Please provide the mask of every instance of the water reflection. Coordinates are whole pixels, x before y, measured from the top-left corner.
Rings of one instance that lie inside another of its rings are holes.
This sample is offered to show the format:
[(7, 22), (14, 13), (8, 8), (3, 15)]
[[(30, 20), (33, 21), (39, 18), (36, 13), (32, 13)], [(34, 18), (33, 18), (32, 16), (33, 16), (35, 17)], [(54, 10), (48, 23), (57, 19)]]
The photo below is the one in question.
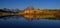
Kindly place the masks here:
[(7, 20), (12, 18), (13, 19), (18, 19), (19, 16), (3, 16), (5, 17), (0, 17), (0, 19)]
[[(14, 26), (12, 27), (17, 27), (15, 26), (20, 27), (42, 27), (40, 26), (44, 27), (42, 26), (46, 27), (48, 26), (49, 27), (59, 27), (60, 25), (60, 20), (47, 20), (43, 19), (37, 20), (32, 20), (32, 21), (29, 19), (24, 18), (20, 16), (10, 16), (6, 17), (0, 18), (0, 26), (10, 27)], [(29, 22), (29, 20), (30, 20), (30, 21)]]
[(30, 21), (37, 20), (57, 20), (52, 18), (46, 19), (48, 18), (42, 19), (38, 19), (28, 18), (21, 16), (2, 16), (4, 17), (0, 17), (0, 21), (1, 19), (6, 20), (11, 20), (9, 19), (14, 20), (18, 20), (22, 19), (32, 22)]

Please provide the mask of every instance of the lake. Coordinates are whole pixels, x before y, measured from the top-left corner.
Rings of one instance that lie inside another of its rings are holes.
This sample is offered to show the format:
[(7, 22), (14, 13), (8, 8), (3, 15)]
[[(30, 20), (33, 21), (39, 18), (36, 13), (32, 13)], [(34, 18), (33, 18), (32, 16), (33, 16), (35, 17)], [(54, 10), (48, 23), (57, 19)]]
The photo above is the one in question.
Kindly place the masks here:
[(57, 28), (55, 27), (60, 27), (60, 20), (46, 20), (46, 19), (34, 20), (31, 21), (30, 19), (25, 19), (24, 17), (18, 16), (10, 16), (6, 17), (0, 18), (0, 27), (5, 28), (18, 28), (19, 27), (26, 28), (24, 27), (29, 28), (40, 28), (38, 27), (46, 28), (44, 27), (48, 28), (49, 26), (49, 28), (53, 27)]

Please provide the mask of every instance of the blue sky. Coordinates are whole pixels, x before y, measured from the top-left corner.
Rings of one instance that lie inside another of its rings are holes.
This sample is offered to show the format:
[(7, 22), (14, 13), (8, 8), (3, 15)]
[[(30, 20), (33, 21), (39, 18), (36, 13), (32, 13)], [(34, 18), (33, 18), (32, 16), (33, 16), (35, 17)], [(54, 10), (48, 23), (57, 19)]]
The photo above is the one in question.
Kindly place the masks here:
[(18, 8), (22, 10), (29, 6), (33, 6), (35, 8), (48, 9), (55, 9), (60, 8), (60, 0), (0, 0), (0, 8), (9, 8), (13, 9)]

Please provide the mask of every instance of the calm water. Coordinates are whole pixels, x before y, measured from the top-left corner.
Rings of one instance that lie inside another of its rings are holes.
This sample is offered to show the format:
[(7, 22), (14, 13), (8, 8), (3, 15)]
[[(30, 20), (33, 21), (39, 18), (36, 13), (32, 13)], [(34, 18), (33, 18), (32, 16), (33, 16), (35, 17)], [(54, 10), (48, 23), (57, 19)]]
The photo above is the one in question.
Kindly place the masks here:
[(12, 16), (10, 17), (6, 17), (0, 18), (0, 27), (10, 27), (8, 28), (12, 27), (16, 27), (14, 28), (19, 27), (26, 28), (24, 27), (34, 28), (45, 27), (43, 28), (48, 27), (56, 27), (54, 28), (59, 27), (60, 27), (60, 20), (42, 20), (44, 19), (38, 20), (34, 20), (30, 21), (20, 16)]

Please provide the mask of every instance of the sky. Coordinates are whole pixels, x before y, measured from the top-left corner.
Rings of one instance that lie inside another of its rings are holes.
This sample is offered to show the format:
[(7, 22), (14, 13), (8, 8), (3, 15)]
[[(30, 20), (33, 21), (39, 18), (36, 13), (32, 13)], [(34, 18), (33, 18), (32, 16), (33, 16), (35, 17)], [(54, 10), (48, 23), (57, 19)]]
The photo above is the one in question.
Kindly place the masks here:
[(60, 0), (0, 0), (0, 8), (8, 8), (13, 9), (17, 8), (21, 10), (23, 10), (29, 6), (33, 6), (34, 8), (47, 9), (59, 9), (60, 7)]

